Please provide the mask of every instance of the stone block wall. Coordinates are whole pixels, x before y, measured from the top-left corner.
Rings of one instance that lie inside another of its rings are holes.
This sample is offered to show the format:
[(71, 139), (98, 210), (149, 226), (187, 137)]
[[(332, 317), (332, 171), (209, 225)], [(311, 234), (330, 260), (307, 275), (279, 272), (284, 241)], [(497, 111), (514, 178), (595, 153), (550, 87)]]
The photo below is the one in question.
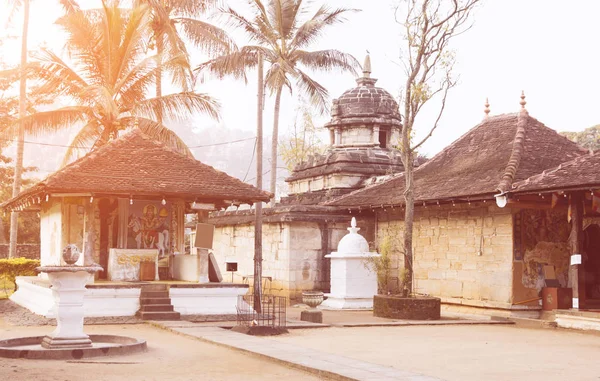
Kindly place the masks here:
[[(418, 208), (415, 215), (413, 243), (414, 253), (414, 288), (417, 293), (441, 297), (444, 302), (473, 305), (483, 307), (508, 308), (512, 301), (512, 215), (510, 209), (501, 209), (489, 203), (474, 204), (464, 205)], [(381, 243), (385, 236), (390, 236), (393, 256), (393, 265), (399, 272), (403, 265), (403, 257), (400, 253), (404, 226), (401, 211), (378, 212), (377, 233), (377, 245)]]
[[(348, 217), (348, 223), (327, 223), (295, 221), (278, 223), (263, 223), (263, 276), (272, 276), (272, 282), (262, 282), (271, 293), (299, 300), (303, 290), (320, 290), (329, 291), (329, 276), (330, 262), (324, 256), (336, 250), (339, 242), (346, 233), (351, 217)], [(254, 227), (251, 223), (243, 225), (225, 225), (216, 227), (213, 243), (213, 252), (226, 282), (231, 282), (231, 274), (225, 272), (226, 262), (238, 262), (238, 270), (234, 275), (234, 282), (253, 284), (251, 278), (242, 278), (253, 274), (254, 241)], [(373, 230), (366, 227), (361, 233), (373, 235)]]
[(344, 129), (341, 135), (341, 144), (344, 145), (362, 144), (369, 143), (374, 141), (372, 128), (364, 126), (348, 129)]
[[(238, 271), (233, 274), (233, 282), (253, 284), (254, 262), (254, 225), (250, 224), (240, 225), (216, 226), (213, 242), (213, 252), (226, 282), (231, 282), (231, 273), (225, 272), (227, 262), (238, 262)], [(289, 246), (290, 236), (290, 230), (289, 225), (282, 223), (263, 224), (263, 276), (272, 276), (272, 282), (264, 281), (262, 285), (273, 294), (287, 296), (290, 284), (289, 268), (290, 258)]]

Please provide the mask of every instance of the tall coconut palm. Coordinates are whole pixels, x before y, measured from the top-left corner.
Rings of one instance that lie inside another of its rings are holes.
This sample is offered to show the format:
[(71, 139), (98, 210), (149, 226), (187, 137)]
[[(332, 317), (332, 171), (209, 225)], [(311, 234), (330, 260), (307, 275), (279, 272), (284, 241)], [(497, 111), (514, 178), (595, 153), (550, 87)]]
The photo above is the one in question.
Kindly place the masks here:
[[(27, 102), (26, 97), (26, 76), (25, 69), (27, 65), (27, 53), (29, 20), (29, 0), (10, 0), (11, 11), (9, 17), (9, 22), (12, 15), (16, 13), (22, 6), (23, 10), (23, 19), (21, 41), (21, 47), (20, 68), (21, 68), (19, 89), (19, 117), (22, 118), (25, 116)], [(24, 127), (21, 122), (16, 128), (17, 142), (17, 153), (15, 163), (12, 194), (13, 197), (17, 196), (20, 192), (22, 180), (23, 164), (24, 138)], [(17, 253), (18, 215), (18, 213), (12, 212), (11, 214), (10, 237), (9, 258), (15, 257)]]
[[(132, 9), (121, 9), (117, 0), (103, 0), (101, 9), (87, 10), (75, 10), (60, 18), (57, 23), (67, 33), (66, 46), (71, 65), (49, 50), (43, 50), (35, 56), (39, 61), (37, 73), (43, 83), (37, 91), (68, 99), (71, 104), (54, 110), (35, 113), (22, 119), (26, 132), (36, 134), (52, 132), (71, 127), (76, 123), (82, 123), (83, 127), (77, 133), (67, 151), (65, 163), (87, 148), (94, 149), (108, 142), (122, 130), (137, 123), (142, 131), (186, 154), (191, 155), (185, 143), (172, 131), (157, 121), (159, 112), (171, 119), (183, 118), (194, 112), (201, 112), (218, 118), (218, 104), (210, 96), (189, 91), (149, 98), (145, 95), (154, 82), (160, 64), (169, 70), (186, 64), (186, 60), (180, 55), (162, 55), (146, 56), (147, 42), (152, 33), (152, 15), (149, 6), (139, 5)], [(184, 86), (187, 79), (174, 77), (175, 85)]]
[[(236, 46), (225, 31), (209, 23), (197, 19), (209, 11), (214, 9), (221, 4), (222, 0), (136, 0), (133, 5), (148, 5), (152, 11), (152, 33), (151, 40), (156, 49), (158, 55), (163, 55), (166, 50), (180, 55), (186, 59), (186, 63), (174, 69), (178, 70), (172, 74), (183, 78), (187, 76), (192, 79), (191, 67), (187, 50), (182, 37), (184, 37), (196, 47), (212, 55), (221, 55), (227, 53)], [(156, 78), (156, 97), (162, 96), (162, 68), (159, 62)], [(162, 123), (162, 114), (158, 112), (158, 122)]]
[(319, 8), (313, 16), (303, 22), (300, 17), (308, 12), (309, 1), (299, 0), (249, 0), (253, 13), (250, 17), (246, 17), (230, 8), (223, 11), (233, 26), (244, 30), (255, 45), (245, 46), (238, 50), (207, 62), (199, 66), (197, 70), (205, 70), (221, 78), (228, 75), (245, 79), (245, 70), (256, 66), (258, 53), (262, 52), (264, 59), (271, 65), (266, 74), (265, 83), (271, 94), (275, 94), (272, 146), (270, 192), (275, 194), (276, 188), (278, 133), (279, 119), (282, 91), (285, 86), (292, 92), (292, 79), (299, 89), (308, 96), (312, 105), (322, 114), (328, 110), (328, 92), (324, 87), (306, 73), (305, 69), (330, 72), (335, 70), (351, 72), (355, 74), (360, 65), (356, 59), (349, 54), (334, 50), (310, 51), (306, 50), (322, 36), (326, 27), (343, 22), (346, 15), (354, 9), (331, 9), (324, 5)]

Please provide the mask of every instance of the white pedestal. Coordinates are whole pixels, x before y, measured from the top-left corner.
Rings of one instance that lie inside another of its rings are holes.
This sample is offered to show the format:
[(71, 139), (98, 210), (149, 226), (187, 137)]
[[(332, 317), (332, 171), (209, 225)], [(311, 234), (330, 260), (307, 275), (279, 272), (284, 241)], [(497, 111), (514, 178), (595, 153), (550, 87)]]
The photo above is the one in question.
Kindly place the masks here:
[(374, 253), (354, 254), (342, 254), (335, 252), (325, 257), (331, 259), (331, 293), (325, 294), (328, 298), (321, 304), (320, 308), (327, 309), (373, 309), (373, 296), (377, 294), (377, 277), (375, 272), (371, 270), (367, 264), (368, 257), (379, 255)]
[(320, 308), (327, 309), (373, 309), (373, 296), (377, 294), (377, 276), (369, 262), (369, 258), (378, 257), (379, 254), (369, 252), (368, 244), (365, 238), (358, 234), (355, 218), (352, 218), (351, 226), (347, 235), (343, 237), (338, 246), (338, 251), (324, 257), (331, 259), (331, 293), (325, 295), (329, 298), (321, 304)]
[(84, 306), (84, 295), (86, 291), (85, 286), (95, 272), (102, 269), (101, 267), (92, 267), (67, 266), (63, 267), (42, 267), (38, 269), (47, 273), (52, 286), (51, 290), (55, 301), (56, 310), (57, 326), (55, 330), (44, 338), (41, 344), (44, 348), (52, 349), (55, 348), (82, 348), (91, 347), (92, 343), (88, 335), (83, 332)]

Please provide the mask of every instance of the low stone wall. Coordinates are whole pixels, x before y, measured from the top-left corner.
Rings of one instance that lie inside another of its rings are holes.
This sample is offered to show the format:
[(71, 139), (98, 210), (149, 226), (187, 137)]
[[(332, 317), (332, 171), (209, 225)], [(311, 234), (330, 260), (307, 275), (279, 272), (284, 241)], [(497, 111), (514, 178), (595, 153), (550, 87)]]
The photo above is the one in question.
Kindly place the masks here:
[[(40, 259), (40, 244), (17, 244), (17, 257), (23, 257), (31, 259)], [(0, 259), (4, 258), (8, 258), (9, 248), (9, 244), (0, 244)]]

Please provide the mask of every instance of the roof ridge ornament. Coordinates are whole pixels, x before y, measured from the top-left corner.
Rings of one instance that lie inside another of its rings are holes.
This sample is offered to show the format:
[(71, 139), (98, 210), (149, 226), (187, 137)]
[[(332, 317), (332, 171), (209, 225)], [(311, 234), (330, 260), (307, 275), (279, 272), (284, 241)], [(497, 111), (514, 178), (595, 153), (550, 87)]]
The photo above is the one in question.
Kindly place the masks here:
[(489, 116), (490, 110), (490, 106), (487, 96), (486, 98), (485, 107), (484, 111), (485, 115), (484, 117), (486, 120)]
[(521, 101), (519, 102), (521, 106), (521, 111), (527, 112), (525, 106), (527, 103), (525, 99), (526, 97), (523, 90), (522, 89), (521, 97), (520, 95)]

